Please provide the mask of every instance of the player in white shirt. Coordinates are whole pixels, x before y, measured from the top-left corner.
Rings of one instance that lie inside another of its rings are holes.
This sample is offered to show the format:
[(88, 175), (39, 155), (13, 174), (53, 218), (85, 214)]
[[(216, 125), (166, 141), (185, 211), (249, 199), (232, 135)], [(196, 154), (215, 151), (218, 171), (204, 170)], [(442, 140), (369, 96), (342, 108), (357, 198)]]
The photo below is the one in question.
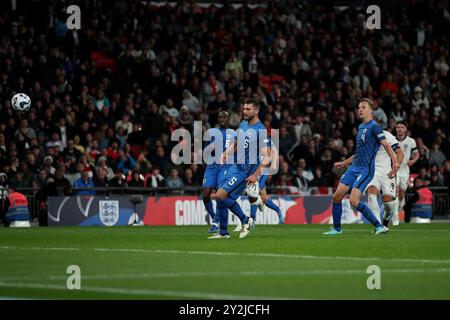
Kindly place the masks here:
[(398, 204), (392, 219), (393, 225), (398, 225), (399, 222), (398, 213), (402, 208), (405, 202), (404, 201), (405, 194), (408, 187), (408, 183), (410, 172), (410, 168), (419, 158), (419, 154), (416, 143), (414, 139), (406, 135), (407, 131), (407, 126), (405, 122), (399, 121), (396, 126), (397, 138), (404, 156), (403, 160), (400, 164), (400, 168), (397, 174), (398, 190)]
[[(396, 193), (397, 192), (395, 171), (391, 171), (391, 160), (384, 147), (381, 146), (376, 155), (375, 160), (375, 173), (373, 178), (369, 184), (366, 190), (368, 197), (368, 206), (384, 226), (388, 227), (391, 218), (396, 209), (397, 205)], [(398, 141), (390, 132), (384, 130), (383, 132), (385, 135), (387, 142), (395, 153), (397, 158), (397, 162), (401, 163), (404, 156)], [(384, 217), (380, 217), (380, 209), (378, 205), (378, 195), (381, 190), (382, 194), (382, 198), (384, 209)]]

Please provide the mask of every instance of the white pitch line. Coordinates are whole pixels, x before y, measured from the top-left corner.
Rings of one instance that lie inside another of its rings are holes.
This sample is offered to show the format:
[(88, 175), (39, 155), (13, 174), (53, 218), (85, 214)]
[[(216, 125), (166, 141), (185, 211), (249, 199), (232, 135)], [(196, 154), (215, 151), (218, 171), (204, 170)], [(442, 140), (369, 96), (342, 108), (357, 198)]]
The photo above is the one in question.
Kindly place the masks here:
[[(121, 279), (134, 279), (157, 278), (168, 278), (217, 277), (223, 277), (256, 276), (291, 276), (314, 275), (339, 274), (366, 274), (366, 269), (348, 269), (346, 270), (310, 270), (276, 271), (250, 271), (228, 272), (175, 272), (132, 274), (110, 274), (82, 275), (83, 280)], [(385, 269), (381, 269), (383, 273), (450, 273), (450, 268), (423, 269)], [(35, 280), (36, 277), (27, 276), (23, 277), (0, 277), (0, 281), (24, 281)], [(39, 280), (63, 280), (67, 279), (67, 276), (51, 276), (47, 277), (39, 277)]]
[[(441, 232), (450, 232), (450, 230), (442, 229), (431, 230), (421, 229), (416, 230), (398, 229), (393, 228), (389, 230), (391, 233), (404, 232), (420, 232), (424, 231)], [(301, 229), (295, 230), (295, 232), (301, 233), (301, 231), (316, 231), (320, 232), (320, 231), (324, 232), (328, 230), (321, 228), (303, 228)], [(354, 229), (350, 229), (349, 233), (366, 233), (370, 235), (370, 228), (367, 230)], [(343, 230), (346, 229), (344, 225)], [(289, 230), (287, 231), (291, 231), (293, 230)]]
[(289, 254), (267, 253), (250, 253), (228, 252), (206, 251), (194, 251), (188, 250), (184, 251), (180, 250), (152, 249), (136, 249), (114, 248), (90, 248), (58, 247), (24, 247), (4, 246), (0, 246), (0, 250), (36, 250), (40, 251), (44, 250), (69, 251), (83, 251), (106, 252), (142, 253), (155, 254), (176, 254), (199, 255), (224, 256), (237, 256), (260, 257), (285, 258), (296, 259), (327, 260), (340, 260), (363, 261), (382, 261), (408, 263), (437, 263), (450, 264), (450, 260), (430, 259), (407, 259), (391, 258), (369, 257), (330, 256), (319, 256), (307, 255)]
[[(150, 296), (180, 297), (187, 298), (222, 300), (289, 300), (294, 298), (282, 297), (252, 296), (228, 294), (204, 292), (178, 291), (176, 290), (160, 290), (140, 289), (120, 288), (85, 286), (81, 286), (81, 289), (72, 291), (74, 293), (80, 293), (84, 291), (91, 292), (116, 294)], [(44, 289), (53, 290), (69, 291), (67, 286), (59, 285), (36, 283), (8, 282), (0, 282), (0, 287), (19, 288)]]

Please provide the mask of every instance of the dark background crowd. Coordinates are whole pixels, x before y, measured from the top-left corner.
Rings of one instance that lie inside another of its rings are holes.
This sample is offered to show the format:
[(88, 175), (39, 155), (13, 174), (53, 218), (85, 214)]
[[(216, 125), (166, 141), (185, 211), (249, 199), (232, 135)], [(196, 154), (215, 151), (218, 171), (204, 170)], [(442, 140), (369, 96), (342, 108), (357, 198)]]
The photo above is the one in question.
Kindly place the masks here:
[[(177, 127), (192, 130), (195, 119), (202, 121), (204, 130), (215, 126), (219, 111), (229, 110), (231, 126), (236, 129), (240, 121), (240, 101), (245, 98), (258, 98), (261, 102), (260, 116), (266, 127), (280, 130), (280, 171), (268, 181), (270, 186), (291, 186), (302, 190), (335, 187), (342, 172), (333, 168), (333, 163), (349, 156), (354, 152), (356, 131), (359, 124), (355, 111), (360, 98), (369, 97), (376, 102), (375, 116), (383, 128), (394, 133), (397, 120), (408, 123), (409, 135), (416, 139), (421, 158), (410, 170), (424, 177), (431, 186), (450, 186), (450, 144), (448, 108), (450, 104), (449, 40), (450, 18), (447, 1), (381, 1), (381, 30), (369, 30), (365, 27), (367, 2), (357, 1), (363, 7), (333, 7), (343, 1), (267, 1), (251, 7), (226, 4), (220, 7), (204, 5), (183, 1), (174, 6), (131, 0), (69, 1), (81, 7), (81, 30), (67, 30), (64, 1), (18, 1), (16, 11), (0, 10), (0, 186), (12, 182), (19, 188), (58, 188), (69, 194), (71, 187), (164, 187), (201, 186), (203, 165), (175, 166), (169, 158), (173, 144), (169, 136)], [(14, 112), (9, 99), (17, 92), (24, 92), (32, 98), (32, 109), (26, 113)]]

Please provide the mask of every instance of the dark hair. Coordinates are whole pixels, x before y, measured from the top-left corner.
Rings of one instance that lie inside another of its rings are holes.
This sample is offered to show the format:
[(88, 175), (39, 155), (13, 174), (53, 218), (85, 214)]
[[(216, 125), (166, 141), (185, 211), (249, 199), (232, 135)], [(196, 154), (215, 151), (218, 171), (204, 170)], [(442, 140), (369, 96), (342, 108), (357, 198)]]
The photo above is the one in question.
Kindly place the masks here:
[(361, 99), (359, 103), (365, 102), (368, 103), (369, 107), (373, 110), (374, 106), (374, 104), (372, 100), (368, 98), (364, 98), (362, 99)]
[(395, 124), (398, 125), (403, 125), (407, 128), (408, 127), (405, 121), (399, 121)]
[(255, 99), (246, 99), (244, 103), (247, 104), (252, 104), (255, 108), (259, 109), (260, 108), (260, 104), (259, 100)]

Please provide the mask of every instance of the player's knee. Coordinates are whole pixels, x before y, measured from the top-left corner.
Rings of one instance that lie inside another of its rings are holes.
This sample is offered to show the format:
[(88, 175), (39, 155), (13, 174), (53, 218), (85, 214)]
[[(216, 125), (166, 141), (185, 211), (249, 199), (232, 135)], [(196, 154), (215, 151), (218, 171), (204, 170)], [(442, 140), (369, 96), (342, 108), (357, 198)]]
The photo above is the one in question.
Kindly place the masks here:
[(261, 198), (264, 204), (265, 203), (269, 200), (269, 198), (267, 194), (266, 194), (264, 195), (262, 195)]
[(216, 193), (216, 198), (219, 200), (224, 200), (227, 196), (227, 194), (225, 190), (221, 189), (219, 189)]
[(202, 198), (204, 203), (206, 203), (210, 201), (211, 199), (211, 190), (209, 189), (202, 189)]
[(341, 203), (344, 197), (344, 195), (342, 195), (339, 193), (335, 192), (333, 195), (333, 202), (336, 203)]
[(358, 204), (359, 204), (359, 200), (358, 199), (350, 198), (350, 202), (351, 206), (354, 206), (352, 207), (357, 208)]

